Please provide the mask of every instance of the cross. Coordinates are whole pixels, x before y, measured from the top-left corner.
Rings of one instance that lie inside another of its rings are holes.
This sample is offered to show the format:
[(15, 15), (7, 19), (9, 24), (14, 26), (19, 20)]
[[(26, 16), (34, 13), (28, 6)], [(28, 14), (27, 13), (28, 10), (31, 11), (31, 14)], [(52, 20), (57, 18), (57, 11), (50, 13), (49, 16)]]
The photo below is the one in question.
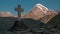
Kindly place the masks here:
[(21, 12), (23, 12), (23, 8), (22, 10), (21, 5), (18, 5), (17, 9), (16, 7), (15, 10), (16, 11), (18, 12), (18, 18), (21, 19)]

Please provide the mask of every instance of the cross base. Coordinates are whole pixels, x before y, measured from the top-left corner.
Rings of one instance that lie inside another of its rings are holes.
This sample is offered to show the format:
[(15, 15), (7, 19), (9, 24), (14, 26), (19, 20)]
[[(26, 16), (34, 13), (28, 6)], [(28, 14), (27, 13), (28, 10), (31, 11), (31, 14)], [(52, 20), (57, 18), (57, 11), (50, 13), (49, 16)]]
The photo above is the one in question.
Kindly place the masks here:
[(17, 22), (16, 20), (14, 24), (11, 28), (10, 31), (23, 31), (28, 29), (28, 26), (26, 25), (25, 24), (23, 21), (19, 20)]

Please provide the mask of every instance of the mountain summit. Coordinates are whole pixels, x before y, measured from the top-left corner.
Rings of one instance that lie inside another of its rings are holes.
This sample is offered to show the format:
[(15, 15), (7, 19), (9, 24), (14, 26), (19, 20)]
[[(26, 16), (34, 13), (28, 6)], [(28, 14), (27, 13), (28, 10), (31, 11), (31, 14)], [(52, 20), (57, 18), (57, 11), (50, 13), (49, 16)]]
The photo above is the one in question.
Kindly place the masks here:
[(36, 19), (36, 20), (43, 17), (47, 14), (48, 8), (44, 6), (41, 4), (37, 4), (34, 6), (35, 7), (31, 9), (28, 13), (23, 15), (22, 18), (29, 18)]
[(36, 4), (35, 8), (36, 7), (37, 7), (44, 11), (48, 11), (48, 8), (46, 7), (41, 4)]
[(37, 4), (33, 7), (35, 8), (33, 8), (26, 14), (22, 15), (22, 18), (31, 18), (35, 20), (41, 20), (41, 22), (46, 23), (48, 23), (51, 19), (57, 15), (58, 15), (58, 11), (54, 10), (47, 10), (49, 9), (41, 4)]

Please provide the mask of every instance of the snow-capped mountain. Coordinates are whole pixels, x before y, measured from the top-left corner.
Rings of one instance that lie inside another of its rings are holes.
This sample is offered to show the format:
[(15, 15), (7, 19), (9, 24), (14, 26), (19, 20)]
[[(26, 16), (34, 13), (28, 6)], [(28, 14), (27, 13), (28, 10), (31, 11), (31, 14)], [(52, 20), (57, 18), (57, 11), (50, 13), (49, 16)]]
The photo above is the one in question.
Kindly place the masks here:
[(26, 14), (24, 14), (23, 18), (29, 18), (38, 19), (43, 17), (47, 14), (48, 10), (49, 9), (41, 4), (37, 4), (33, 7), (35, 8), (33, 8)]
[(0, 17), (11, 17), (13, 15), (9, 12), (0, 12)]
[(58, 15), (58, 11), (54, 10), (47, 10), (49, 9), (41, 4), (37, 4), (33, 7), (35, 8), (33, 8), (26, 14), (22, 15), (22, 18), (31, 18), (37, 20), (39, 20), (40, 18), (41, 22), (42, 22), (46, 23), (50, 21), (51, 19), (57, 15)]

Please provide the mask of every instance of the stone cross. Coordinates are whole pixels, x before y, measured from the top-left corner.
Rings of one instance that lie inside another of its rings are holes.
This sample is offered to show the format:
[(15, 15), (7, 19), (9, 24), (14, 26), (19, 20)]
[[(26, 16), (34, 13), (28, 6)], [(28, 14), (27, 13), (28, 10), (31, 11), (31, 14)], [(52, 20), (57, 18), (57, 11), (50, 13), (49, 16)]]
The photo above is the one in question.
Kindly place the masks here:
[(18, 5), (18, 7), (14, 9), (18, 12), (18, 19), (21, 19), (21, 13), (23, 10), (21, 7), (21, 5)]

